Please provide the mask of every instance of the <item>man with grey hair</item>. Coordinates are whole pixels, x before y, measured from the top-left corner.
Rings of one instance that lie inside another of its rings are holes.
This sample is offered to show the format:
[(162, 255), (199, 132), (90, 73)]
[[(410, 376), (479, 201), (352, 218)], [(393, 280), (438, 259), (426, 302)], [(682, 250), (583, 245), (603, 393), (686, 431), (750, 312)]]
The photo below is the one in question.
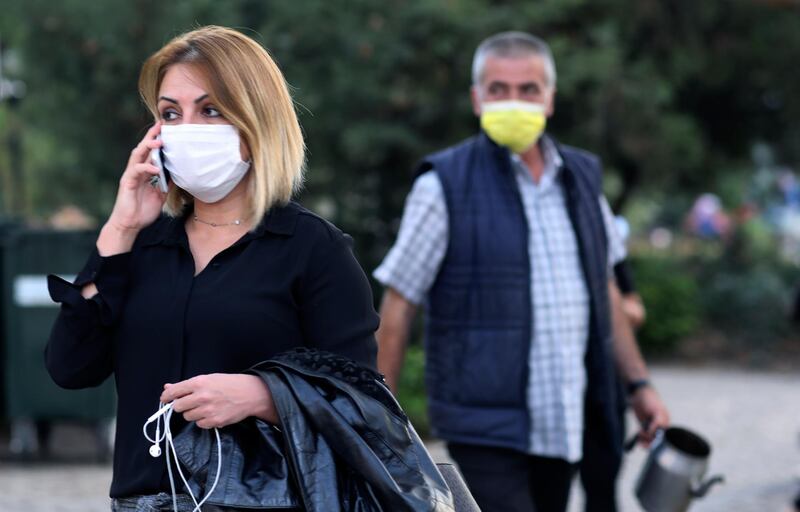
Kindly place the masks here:
[(592, 425), (595, 440), (619, 448), (621, 433), (617, 405), (617, 372), (627, 381), (632, 405), (643, 426), (642, 439), (651, 439), (657, 428), (668, 425), (668, 412), (648, 380), (648, 373), (620, 304), (620, 295), (609, 269), (625, 255), (606, 201), (602, 195), (600, 162), (594, 155), (559, 143), (544, 134), (546, 119), (552, 115), (557, 74), (551, 53), (544, 41), (523, 32), (505, 32), (486, 39), (477, 49), (473, 62), (472, 106), (482, 129), (480, 134), (423, 159), (407, 201), (397, 241), (373, 276), (386, 287), (381, 307), (378, 363), (390, 387), (396, 391), (410, 325), (421, 303), (426, 311), (426, 377), (432, 433), (445, 440), (483, 512), (566, 511), (571, 482), (583, 452), (584, 425)]

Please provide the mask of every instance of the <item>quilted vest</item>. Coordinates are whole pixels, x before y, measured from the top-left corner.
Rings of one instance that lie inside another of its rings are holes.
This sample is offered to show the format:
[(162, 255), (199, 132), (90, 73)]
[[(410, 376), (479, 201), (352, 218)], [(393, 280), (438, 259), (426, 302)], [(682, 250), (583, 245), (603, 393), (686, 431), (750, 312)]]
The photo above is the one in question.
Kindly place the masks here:
[[(446, 256), (428, 295), (426, 307), (426, 381), (432, 430), (437, 437), (453, 442), (504, 447), (527, 452), (531, 425), (527, 408), (526, 391), (532, 327), (532, 314), (527, 222), (508, 150), (494, 144), (484, 133), (424, 158), (416, 173), (436, 172), (441, 181), (448, 209), (449, 239)], [(598, 198), (601, 192), (601, 172), (599, 160), (592, 154), (573, 148), (556, 145), (564, 163), (560, 176), (579, 249), (582, 268), (590, 296), (590, 328), (585, 364), (587, 373), (586, 420), (604, 431), (599, 437), (617, 445), (621, 432), (617, 411), (616, 376), (613, 363), (607, 277), (607, 237)]]

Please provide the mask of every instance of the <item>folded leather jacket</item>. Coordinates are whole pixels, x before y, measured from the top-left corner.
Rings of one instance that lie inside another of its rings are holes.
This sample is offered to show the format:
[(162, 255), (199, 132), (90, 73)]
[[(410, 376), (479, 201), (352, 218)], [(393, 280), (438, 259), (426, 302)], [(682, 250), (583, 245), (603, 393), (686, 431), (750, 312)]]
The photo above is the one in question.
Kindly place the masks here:
[[(359, 512), (422, 512), (453, 512), (453, 498), (445, 481), (404, 413), (387, 388), (381, 375), (342, 356), (318, 350), (298, 348), (260, 363), (248, 371), (263, 378), (270, 389), (280, 421), (280, 428), (251, 417), (219, 430), (222, 444), (222, 467), (219, 481), (207, 503), (219, 506), (250, 509), (295, 508), (312, 512), (348, 511)], [(191, 473), (189, 484), (195, 495), (204, 495), (214, 481), (216, 469), (216, 440), (212, 432), (190, 423), (173, 441), (180, 463)]]

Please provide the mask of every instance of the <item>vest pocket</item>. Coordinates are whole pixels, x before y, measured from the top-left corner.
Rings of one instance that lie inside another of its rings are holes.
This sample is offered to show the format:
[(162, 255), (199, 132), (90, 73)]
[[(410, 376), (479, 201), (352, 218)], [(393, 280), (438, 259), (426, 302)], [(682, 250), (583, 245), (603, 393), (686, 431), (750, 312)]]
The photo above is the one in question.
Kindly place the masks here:
[(455, 336), (455, 329), (439, 328), (430, 328), (426, 337), (425, 352), (425, 382), (428, 395), (433, 400), (453, 403), (457, 401), (459, 381), (457, 373), (460, 365), (460, 355), (461, 351)]
[(524, 406), (525, 402), (529, 345), (520, 341), (525, 337), (521, 329), (501, 329), (495, 328), (479, 329), (473, 328), (461, 332), (460, 342), (453, 345), (458, 345), (458, 364), (456, 368), (457, 384), (457, 402), (464, 404), (486, 406)]

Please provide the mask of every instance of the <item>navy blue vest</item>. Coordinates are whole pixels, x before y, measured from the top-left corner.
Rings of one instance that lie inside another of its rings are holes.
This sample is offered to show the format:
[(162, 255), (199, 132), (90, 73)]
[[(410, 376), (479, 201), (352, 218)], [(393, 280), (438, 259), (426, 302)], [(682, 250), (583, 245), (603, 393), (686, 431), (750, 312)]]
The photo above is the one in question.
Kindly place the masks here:
[[(528, 245), (528, 227), (508, 151), (481, 134), (423, 159), (417, 174), (435, 170), (441, 180), (449, 216), (449, 244), (443, 263), (428, 296), (426, 324), (426, 379), (431, 424), (435, 435), (448, 441), (505, 447), (527, 452), (530, 427), (526, 396), (532, 323)], [(601, 189), (601, 170), (598, 158), (586, 152), (564, 146), (557, 146), (565, 164), (560, 175), (590, 297), (590, 331), (585, 361), (588, 379), (585, 405), (587, 420), (603, 431), (599, 437), (617, 445), (621, 430), (616, 411), (616, 376), (613, 365), (607, 287), (607, 238), (598, 199)]]

